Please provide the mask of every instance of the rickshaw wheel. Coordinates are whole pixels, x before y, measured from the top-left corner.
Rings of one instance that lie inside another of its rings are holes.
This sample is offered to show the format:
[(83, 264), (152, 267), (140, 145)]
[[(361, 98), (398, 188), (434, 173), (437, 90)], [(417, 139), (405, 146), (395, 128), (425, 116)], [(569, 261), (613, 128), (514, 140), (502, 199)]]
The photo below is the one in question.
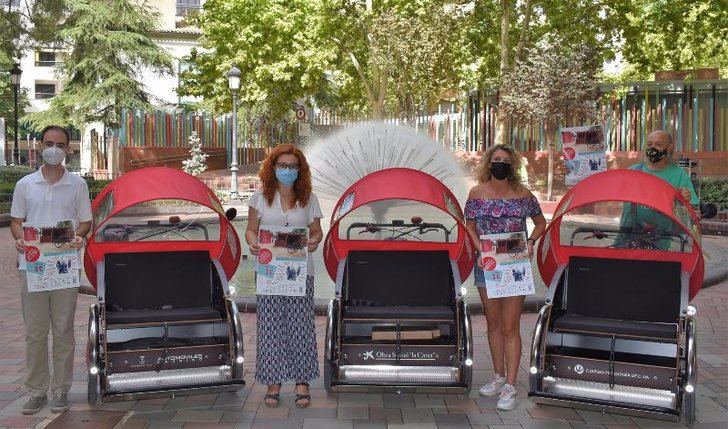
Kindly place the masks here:
[(463, 301), (460, 302), (462, 334), (462, 340), (463, 360), (461, 363), (462, 372), (461, 383), (465, 384), (467, 393), (472, 389), (472, 380), (473, 376), (472, 365), (468, 366), (465, 362), (466, 359), (473, 359), (472, 352), (473, 345), (472, 334), (472, 327), (467, 304)]
[[(98, 403), (100, 395), (100, 373), (101, 368), (99, 364), (99, 323), (98, 304), (92, 304), (89, 309), (88, 341), (87, 344), (87, 375), (88, 379), (87, 394), (87, 402), (94, 406)], [(91, 367), (96, 367), (98, 371), (95, 375), (91, 373)]]
[(325, 334), (325, 340), (324, 363), (323, 369), (324, 375), (324, 386), (327, 392), (332, 392), (333, 374), (333, 365), (332, 361), (333, 343), (336, 339), (336, 330), (334, 324), (334, 319), (338, 314), (338, 301), (332, 299), (329, 301), (327, 317), (327, 324)]
[(685, 378), (684, 385), (692, 385), (692, 391), (688, 393), (687, 389), (683, 389), (683, 414), (685, 418), (686, 424), (690, 426), (694, 424), (695, 420), (695, 416), (696, 394), (695, 390), (697, 382), (696, 327), (696, 322), (693, 317), (689, 316), (685, 319), (685, 329), (686, 333), (685, 340)]

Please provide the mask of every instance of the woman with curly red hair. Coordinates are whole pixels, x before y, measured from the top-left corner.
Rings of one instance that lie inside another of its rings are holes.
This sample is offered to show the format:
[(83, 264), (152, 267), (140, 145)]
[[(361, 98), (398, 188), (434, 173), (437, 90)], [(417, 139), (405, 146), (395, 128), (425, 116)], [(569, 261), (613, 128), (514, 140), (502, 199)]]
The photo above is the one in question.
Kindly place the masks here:
[(280, 391), (282, 382), (295, 381), (295, 403), (300, 409), (310, 404), (309, 381), (319, 377), (314, 318), (313, 289), (314, 268), (311, 256), (324, 237), (319, 220), (323, 217), (317, 197), (313, 193), (309, 166), (301, 150), (290, 144), (283, 144), (274, 148), (265, 159), (259, 173), (263, 186), (250, 197), (248, 221), (245, 237), (251, 252), (255, 256), (260, 248), (258, 234), (260, 226), (296, 227), (309, 229), (306, 291), (305, 296), (257, 295), (257, 339), (256, 380), (268, 386), (264, 399), (267, 406), (276, 408), (280, 401)]

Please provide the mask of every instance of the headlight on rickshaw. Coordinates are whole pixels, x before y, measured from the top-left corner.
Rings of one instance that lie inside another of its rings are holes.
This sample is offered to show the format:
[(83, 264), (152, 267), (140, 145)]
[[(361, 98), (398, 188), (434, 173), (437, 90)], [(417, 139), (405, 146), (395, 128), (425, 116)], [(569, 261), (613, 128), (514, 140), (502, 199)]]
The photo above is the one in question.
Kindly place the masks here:
[(473, 362), (472, 359), (468, 358), (465, 361), (465, 365), (468, 366), (472, 366)]
[(687, 306), (687, 315), (692, 316), (694, 316), (697, 312), (697, 311), (696, 307), (695, 307), (691, 305)]
[(95, 375), (97, 375), (99, 371), (98, 367), (94, 366), (92, 366), (89, 370), (90, 374)]
[(242, 364), (244, 362), (244, 358), (243, 356), (239, 356), (236, 358), (236, 362), (239, 364)]
[(461, 296), (465, 296), (467, 292), (467, 290), (465, 286), (461, 286), (460, 291)]
[(534, 366), (533, 366), (531, 367), (530, 368), (530, 373), (535, 375), (536, 373), (537, 375), (538, 369), (538, 368)]

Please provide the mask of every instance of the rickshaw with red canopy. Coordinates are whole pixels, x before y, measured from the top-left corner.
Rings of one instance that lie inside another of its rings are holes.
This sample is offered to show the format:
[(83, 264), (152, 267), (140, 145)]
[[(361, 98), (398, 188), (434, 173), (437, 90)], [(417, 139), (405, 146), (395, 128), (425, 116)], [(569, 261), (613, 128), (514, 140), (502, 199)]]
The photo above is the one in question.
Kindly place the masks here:
[(243, 348), (242, 329), (228, 283), (239, 263), (241, 251), (239, 239), (231, 223), (235, 213), (224, 211), (218, 199), (206, 185), (193, 176), (171, 168), (155, 167), (133, 171), (111, 182), (92, 202), (93, 228), (85, 252), (85, 272), (96, 291), (97, 301), (90, 306), (87, 349), (88, 402), (94, 404), (100, 400), (127, 399), (149, 396), (163, 396), (240, 389), (243, 385)]
[(346, 190), (335, 206), (323, 251), (326, 268), (335, 285), (335, 296), (329, 303), (327, 320), (324, 359), (325, 388), (330, 391), (365, 391), (376, 390), (413, 391), (432, 390), (468, 392), (472, 383), (472, 332), (463, 282), (470, 274), (475, 260), (474, 245), (465, 227), (461, 208), (452, 192), (437, 179), (423, 172), (405, 168), (389, 168), (372, 173), (357, 181)]
[(702, 286), (704, 269), (697, 215), (690, 205), (676, 189), (658, 177), (638, 171), (612, 170), (593, 175), (574, 186), (560, 201), (538, 247), (537, 255), (539, 271), (548, 288), (545, 305), (541, 308), (533, 334), (530, 355), (530, 395), (538, 403), (542, 403), (674, 420), (684, 417), (689, 425), (695, 420), (695, 392), (697, 379), (695, 306), (689, 305)]

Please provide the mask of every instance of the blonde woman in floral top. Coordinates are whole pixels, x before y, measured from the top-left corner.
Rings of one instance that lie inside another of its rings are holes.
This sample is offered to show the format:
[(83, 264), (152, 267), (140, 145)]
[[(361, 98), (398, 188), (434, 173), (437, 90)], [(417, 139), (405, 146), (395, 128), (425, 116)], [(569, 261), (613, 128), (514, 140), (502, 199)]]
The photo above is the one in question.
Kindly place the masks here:
[[(467, 227), (476, 243), (480, 243), (479, 236), (486, 234), (527, 231), (526, 220), (529, 216), (536, 226), (528, 239), (528, 256), (532, 256), (534, 244), (546, 228), (546, 222), (536, 198), (521, 182), (519, 175), (521, 163), (521, 157), (511, 146), (498, 144), (493, 146), (486, 151), (478, 178), (479, 183), (471, 189), (465, 207), (465, 214)], [(478, 288), (486, 316), (489, 347), (492, 355), (495, 374), (489, 382), (480, 388), (479, 393), (484, 396), (500, 395), (497, 408), (503, 410), (515, 409), (517, 401), (516, 382), (521, 353), (520, 318), (525, 297), (517, 296), (488, 299), (480, 257), (478, 266), (474, 268), (475, 283)]]

